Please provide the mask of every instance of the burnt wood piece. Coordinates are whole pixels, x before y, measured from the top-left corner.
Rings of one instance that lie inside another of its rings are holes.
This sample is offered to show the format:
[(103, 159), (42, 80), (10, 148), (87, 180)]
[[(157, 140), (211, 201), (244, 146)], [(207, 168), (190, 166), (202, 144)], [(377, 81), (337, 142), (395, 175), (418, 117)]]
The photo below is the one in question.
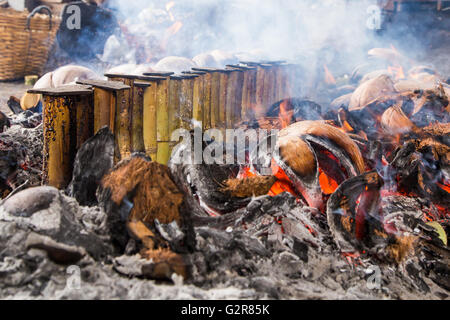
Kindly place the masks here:
[(4, 128), (9, 128), (10, 126), (10, 122), (8, 118), (4, 113), (0, 111), (0, 132), (1, 134), (4, 130)]
[[(366, 250), (374, 247), (377, 245), (383, 245), (388, 237), (384, 230), (382, 223), (383, 219), (379, 211), (379, 192), (384, 183), (381, 177), (375, 172), (370, 172), (359, 176), (351, 178), (342, 183), (329, 199), (327, 205), (327, 212), (328, 224), (336, 242), (340, 249), (345, 252), (352, 252), (356, 250)], [(358, 197), (362, 196), (358, 206)]]
[[(194, 146), (188, 146), (184, 143), (180, 143), (175, 147), (169, 162), (169, 166), (173, 179), (185, 196), (186, 206), (192, 211), (193, 215), (202, 216), (225, 214), (246, 206), (250, 202), (251, 198), (242, 198), (233, 197), (220, 191), (224, 187), (223, 183), (230, 178), (236, 177), (239, 171), (239, 165), (196, 164), (194, 160), (194, 150), (188, 150)], [(202, 151), (207, 147), (204, 143)], [(200, 205), (200, 200), (204, 206)]]
[(114, 165), (114, 156), (116, 147), (113, 134), (108, 127), (103, 127), (92, 137), (85, 142), (78, 151), (74, 162), (73, 177), (68, 189), (69, 196), (74, 197), (82, 206), (90, 206), (96, 204), (96, 191), (103, 177)]
[(305, 100), (298, 98), (289, 98), (277, 102), (270, 107), (266, 114), (266, 117), (278, 117), (282, 115), (280, 108), (281, 104), (284, 103), (284, 112), (288, 113), (292, 112), (291, 122), (294, 122), (304, 120), (322, 120), (322, 107), (318, 104), (314, 102), (309, 100)]

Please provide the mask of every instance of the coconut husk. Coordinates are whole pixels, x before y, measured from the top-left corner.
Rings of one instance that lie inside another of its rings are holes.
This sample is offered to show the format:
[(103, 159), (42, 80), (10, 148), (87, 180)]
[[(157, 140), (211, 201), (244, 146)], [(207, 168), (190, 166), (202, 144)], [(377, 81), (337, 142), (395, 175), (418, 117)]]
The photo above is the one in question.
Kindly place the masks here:
[(394, 82), (392, 80), (388, 75), (382, 75), (362, 83), (354, 92), (350, 100), (349, 109), (351, 111), (363, 109), (365, 107), (376, 100), (382, 97), (389, 97), (395, 94)]

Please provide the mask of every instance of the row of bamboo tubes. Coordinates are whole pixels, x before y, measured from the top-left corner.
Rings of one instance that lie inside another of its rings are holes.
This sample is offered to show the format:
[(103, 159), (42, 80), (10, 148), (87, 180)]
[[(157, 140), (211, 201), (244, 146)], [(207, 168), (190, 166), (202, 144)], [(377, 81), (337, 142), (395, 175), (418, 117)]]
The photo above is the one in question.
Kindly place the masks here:
[[(194, 68), (179, 75), (168, 72), (155, 72), (142, 75), (105, 74), (109, 81), (80, 80), (78, 87), (72, 89), (36, 90), (29, 92), (44, 94), (44, 120), (44, 140), (44, 151), (47, 155), (44, 159), (45, 183), (60, 188), (66, 187), (71, 178), (73, 161), (77, 150), (83, 142), (104, 126), (108, 126), (114, 134), (118, 152), (115, 156), (116, 161), (129, 157), (134, 152), (144, 153), (159, 163), (167, 164), (176, 141), (171, 141), (172, 132), (179, 128), (193, 129), (194, 122), (202, 124), (203, 131), (214, 127), (221, 130), (238, 126), (241, 121), (262, 116), (270, 105), (292, 95), (292, 86), (295, 82), (295, 66), (279, 62), (269, 62), (263, 63), (243, 62), (238, 65), (228, 65), (225, 69), (203, 68)], [(83, 131), (80, 138), (71, 137), (73, 128)], [(87, 129), (81, 130), (80, 120)]]

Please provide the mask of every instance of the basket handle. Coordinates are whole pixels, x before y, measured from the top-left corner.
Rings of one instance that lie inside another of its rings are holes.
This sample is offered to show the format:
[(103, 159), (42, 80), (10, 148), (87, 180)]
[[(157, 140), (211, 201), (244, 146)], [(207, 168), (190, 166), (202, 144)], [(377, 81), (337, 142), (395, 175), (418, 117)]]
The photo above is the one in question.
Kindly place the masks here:
[(42, 5), (37, 7), (28, 15), (27, 20), (27, 25), (26, 29), (29, 30), (30, 30), (30, 22), (31, 18), (39, 12), (42, 11), (47, 11), (47, 12), (49, 16), (49, 30), (53, 29), (52, 28), (52, 14), (51, 10), (48, 6)]

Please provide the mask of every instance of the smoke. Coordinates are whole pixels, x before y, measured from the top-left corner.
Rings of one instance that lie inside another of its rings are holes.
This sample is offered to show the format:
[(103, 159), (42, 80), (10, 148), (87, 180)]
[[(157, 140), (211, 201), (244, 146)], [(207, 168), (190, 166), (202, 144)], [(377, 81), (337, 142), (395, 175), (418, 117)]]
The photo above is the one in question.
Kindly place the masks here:
[(170, 38), (164, 55), (180, 55), (191, 58), (200, 53), (217, 49), (233, 53), (270, 59), (285, 59), (294, 60), (304, 56), (314, 56), (324, 48), (333, 47), (337, 50), (356, 51), (370, 43), (370, 34), (375, 32), (367, 28), (367, 21), (370, 17), (367, 12), (367, 8), (375, 3), (375, 0), (361, 1), (333, 0), (286, 0), (282, 1), (268, 0), (176, 0), (172, 1), (150, 0), (127, 1), (109, 0), (108, 7), (115, 11), (122, 22), (131, 32), (143, 35), (158, 34), (163, 38), (165, 31), (175, 22), (179, 20), (182, 24), (181, 30)]

